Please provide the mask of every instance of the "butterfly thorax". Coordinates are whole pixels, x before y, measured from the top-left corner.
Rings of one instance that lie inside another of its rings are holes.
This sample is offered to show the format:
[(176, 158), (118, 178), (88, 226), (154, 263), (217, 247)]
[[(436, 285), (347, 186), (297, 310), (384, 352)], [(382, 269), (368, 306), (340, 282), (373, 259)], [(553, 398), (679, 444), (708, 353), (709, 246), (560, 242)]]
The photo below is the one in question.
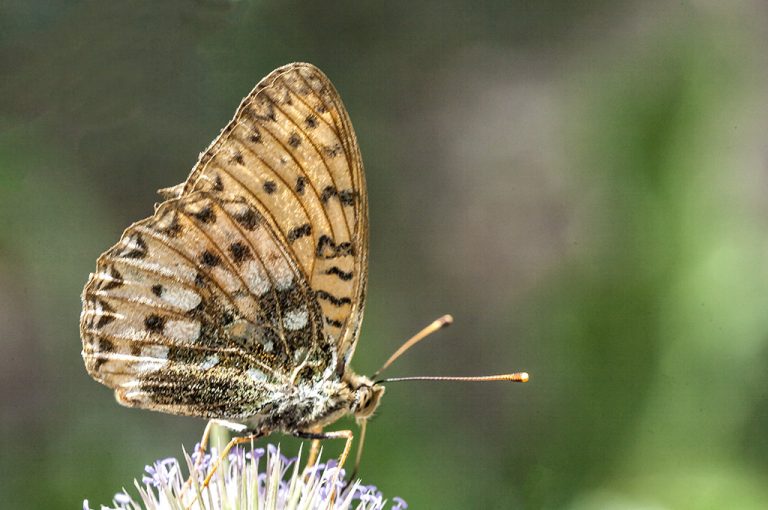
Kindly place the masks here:
[(303, 381), (277, 392), (269, 404), (262, 408), (261, 412), (246, 420), (249, 428), (256, 430), (280, 431), (286, 433), (321, 428), (332, 423), (347, 414), (352, 414), (359, 419), (365, 419), (371, 416), (377, 407), (385, 387), (375, 384), (366, 377), (347, 371), (341, 380), (337, 379), (314, 381)]

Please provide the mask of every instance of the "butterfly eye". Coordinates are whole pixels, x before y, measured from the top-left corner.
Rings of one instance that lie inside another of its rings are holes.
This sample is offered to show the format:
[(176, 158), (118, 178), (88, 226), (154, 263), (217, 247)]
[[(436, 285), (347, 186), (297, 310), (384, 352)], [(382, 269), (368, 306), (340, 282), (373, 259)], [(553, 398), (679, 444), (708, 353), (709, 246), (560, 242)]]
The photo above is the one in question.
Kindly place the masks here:
[(369, 407), (370, 395), (370, 389), (366, 386), (360, 386), (356, 391), (355, 400), (353, 410), (355, 416), (360, 417), (365, 416), (368, 405)]

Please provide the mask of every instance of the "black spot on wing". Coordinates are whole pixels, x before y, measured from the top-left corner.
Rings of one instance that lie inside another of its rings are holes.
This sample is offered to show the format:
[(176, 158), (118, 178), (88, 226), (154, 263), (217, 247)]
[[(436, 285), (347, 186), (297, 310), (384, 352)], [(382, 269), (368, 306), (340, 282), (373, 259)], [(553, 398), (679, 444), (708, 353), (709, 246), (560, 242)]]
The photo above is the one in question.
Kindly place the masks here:
[(178, 213), (174, 211), (168, 214), (172, 214), (170, 221), (167, 225), (162, 227), (158, 229), (160, 233), (164, 234), (168, 237), (173, 238), (177, 237), (182, 231), (182, 227), (178, 220)]
[(162, 285), (160, 284), (156, 284), (151, 287), (151, 289), (152, 293), (158, 297), (162, 296), (163, 290), (164, 290)]
[(336, 144), (332, 146), (322, 146), (323, 153), (328, 157), (333, 158), (337, 157), (342, 154), (343, 150), (340, 144)]
[(337, 328), (342, 328), (343, 326), (343, 322), (333, 319), (329, 317), (325, 316), (325, 322), (328, 324)]
[(283, 104), (291, 105), (294, 103), (293, 102), (289, 88), (284, 91)]
[(300, 226), (295, 227), (288, 232), (287, 238), (289, 242), (293, 242), (303, 237), (311, 235), (311, 224), (307, 223)]
[(344, 205), (349, 206), (354, 205), (355, 200), (357, 197), (357, 192), (349, 189), (339, 191), (338, 195), (340, 202)]
[(268, 180), (263, 183), (263, 187), (264, 191), (268, 194), (272, 194), (275, 192), (277, 188), (277, 184), (273, 181), (272, 180)]
[(115, 320), (115, 309), (106, 302), (101, 300), (97, 300), (98, 307), (100, 308), (102, 313), (95, 325), (95, 328), (98, 329), (102, 328)]
[(245, 261), (253, 258), (249, 247), (241, 241), (238, 241), (233, 243), (229, 246), (229, 250), (235, 263), (239, 264)]
[(200, 257), (200, 263), (206, 266), (210, 267), (214, 267), (219, 265), (222, 259), (217, 255), (208, 250), (204, 250)]
[(156, 333), (162, 333), (165, 325), (166, 319), (156, 314), (151, 314), (145, 317), (144, 324), (146, 329), (151, 332)]
[(332, 257), (335, 252), (336, 244), (331, 238), (326, 235), (321, 235), (318, 241), (318, 245), (316, 249), (316, 256), (319, 258), (328, 258)]
[[(103, 338), (98, 338), (98, 353), (101, 354), (109, 353), (114, 351), (114, 345), (109, 339)], [(98, 371), (103, 364), (107, 361), (107, 357), (103, 356), (97, 356), (94, 365), (94, 370)]]
[(120, 272), (113, 266), (111, 266), (109, 272), (110, 280), (105, 282), (101, 288), (101, 290), (108, 290), (120, 287), (124, 284), (124, 280)]
[(338, 276), (340, 280), (346, 281), (350, 281), (353, 276), (353, 272), (348, 272), (342, 271), (338, 266), (333, 266), (325, 271), (325, 274)]
[(299, 195), (303, 194), (305, 190), (307, 182), (305, 177), (303, 176), (299, 176), (296, 183), (295, 190)]
[(222, 314), (222, 325), (226, 326), (227, 325), (231, 324), (234, 320), (234, 315), (229, 310), (225, 310)]
[(326, 204), (332, 197), (338, 197), (341, 204), (349, 206), (353, 205), (357, 196), (356, 192), (350, 189), (338, 191), (336, 187), (328, 185), (324, 188), (321, 197), (323, 204)]
[(319, 258), (329, 259), (339, 257), (341, 256), (354, 255), (354, 250), (353, 245), (349, 242), (344, 242), (337, 244), (327, 235), (320, 236), (316, 250), (316, 256)]
[(322, 204), (326, 204), (330, 199), (338, 194), (338, 192), (335, 186), (329, 185), (324, 188), (321, 197)]
[(98, 346), (99, 352), (104, 353), (114, 352), (114, 346), (113, 342), (108, 339), (100, 337), (98, 341)]
[(316, 291), (317, 298), (327, 301), (337, 307), (348, 304), (351, 304), (351, 299), (348, 297), (338, 297), (331, 294), (324, 290), (321, 289)]
[(137, 259), (141, 259), (145, 258), (148, 254), (148, 248), (146, 243), (140, 234), (136, 233), (129, 238), (128, 242), (133, 245), (129, 251), (118, 254), (125, 258)]
[(265, 95), (261, 95), (259, 98), (260, 100), (258, 106), (261, 111), (257, 112), (253, 104), (246, 107), (242, 110), (243, 116), (251, 120), (251, 122), (258, 121), (262, 121), (264, 122), (269, 121), (273, 122), (276, 121), (275, 110), (270, 98)]
[(208, 223), (212, 223), (216, 221), (216, 217), (211, 205), (207, 205), (199, 211), (191, 214), (196, 218), (203, 223), (207, 224)]
[(244, 165), (244, 160), (243, 156), (241, 152), (237, 151), (232, 156), (230, 160), (230, 163), (236, 163), (240, 165)]
[(261, 215), (254, 209), (249, 207), (245, 211), (240, 214), (234, 216), (235, 220), (242, 226), (247, 230), (252, 231), (258, 226), (261, 220)]

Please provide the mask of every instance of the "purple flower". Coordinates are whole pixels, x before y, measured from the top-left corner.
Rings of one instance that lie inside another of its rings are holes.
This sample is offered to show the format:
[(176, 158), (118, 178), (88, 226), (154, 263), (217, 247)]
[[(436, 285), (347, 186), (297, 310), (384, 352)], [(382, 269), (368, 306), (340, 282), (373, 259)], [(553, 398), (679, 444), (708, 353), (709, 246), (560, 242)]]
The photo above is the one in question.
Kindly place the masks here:
[[(405, 510), (408, 506), (400, 497), (394, 497), (391, 506), (376, 487), (363, 485), (358, 481), (346, 486), (344, 469), (337, 469), (335, 460), (301, 469), (300, 457), (288, 458), (280, 453), (279, 447), (268, 445), (266, 449), (258, 448), (247, 452), (241, 448), (234, 448), (220, 466), (207, 488), (202, 489), (202, 482), (219, 455), (214, 447), (199, 460), (199, 446), (191, 456), (184, 454), (189, 472), (198, 463), (191, 485), (184, 488), (186, 480), (178, 460), (173, 458), (162, 459), (147, 467), (140, 481), (133, 482), (140, 494), (137, 501), (124, 490), (116, 494), (111, 506), (102, 506), (100, 510), (159, 510), (185, 508), (196, 510), (218, 510), (226, 508), (251, 509), (261, 508), (276, 509), (292, 509), (297, 508), (343, 510), (349, 509), (376, 510), (387, 508), (394, 510)], [(92, 510), (86, 499), (82, 510)]]

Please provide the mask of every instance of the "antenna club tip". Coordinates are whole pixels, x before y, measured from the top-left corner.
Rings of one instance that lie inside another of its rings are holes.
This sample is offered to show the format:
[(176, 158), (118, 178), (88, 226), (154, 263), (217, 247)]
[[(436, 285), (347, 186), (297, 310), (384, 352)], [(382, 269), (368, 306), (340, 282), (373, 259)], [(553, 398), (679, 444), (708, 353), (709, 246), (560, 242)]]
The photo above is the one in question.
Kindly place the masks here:
[(436, 320), (436, 322), (440, 328), (445, 327), (451, 325), (454, 321), (452, 315), (448, 314), (445, 315)]
[(529, 381), (530, 378), (528, 373), (526, 372), (522, 372), (514, 374), (515, 376), (513, 380), (516, 382), (521, 382), (525, 383)]

